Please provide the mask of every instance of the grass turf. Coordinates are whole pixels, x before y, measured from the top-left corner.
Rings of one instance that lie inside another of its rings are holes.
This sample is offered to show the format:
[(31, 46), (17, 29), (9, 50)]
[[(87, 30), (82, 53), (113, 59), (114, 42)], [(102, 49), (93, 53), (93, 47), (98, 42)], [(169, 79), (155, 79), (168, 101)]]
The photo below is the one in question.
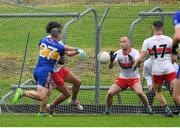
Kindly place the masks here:
[(63, 127), (67, 126), (72, 127), (89, 127), (87, 126), (95, 127), (93, 126), (100, 127), (118, 127), (122, 126), (124, 127), (128, 126), (129, 127), (133, 126), (140, 127), (149, 127), (153, 126), (158, 127), (156, 126), (167, 127), (176, 127), (180, 126), (180, 118), (176, 117), (170, 118), (159, 115), (110, 115), (55, 115), (55, 116), (51, 118), (47, 117), (36, 117), (35, 115), (29, 114), (17, 115), (11, 114), (3, 114), (1, 115), (0, 116), (0, 126), (15, 126), (19, 127), (23, 126), (34, 127), (34, 126), (39, 127), (46, 127), (50, 126), (52, 127), (54, 126)]

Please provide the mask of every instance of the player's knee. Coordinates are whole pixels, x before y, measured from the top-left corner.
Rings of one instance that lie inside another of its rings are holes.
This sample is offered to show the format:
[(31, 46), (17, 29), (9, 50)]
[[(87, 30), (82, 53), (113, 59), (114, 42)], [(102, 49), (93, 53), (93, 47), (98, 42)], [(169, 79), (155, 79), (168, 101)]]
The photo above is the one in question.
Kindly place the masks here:
[(81, 80), (78, 80), (77, 83), (78, 86), (82, 85), (81, 84)]
[(141, 97), (145, 94), (141, 91), (139, 91), (135, 93), (140, 97)]
[(66, 96), (64, 97), (69, 98), (71, 96), (70, 92), (67, 93), (63, 95)]
[(80, 87), (81, 83), (81, 80), (77, 79), (78, 80), (75, 80), (73, 84), (78, 87)]
[(108, 91), (107, 96), (108, 98), (112, 98), (113, 96), (112, 92)]
[(45, 95), (41, 95), (39, 98), (40, 101), (43, 101), (47, 99), (47, 96)]

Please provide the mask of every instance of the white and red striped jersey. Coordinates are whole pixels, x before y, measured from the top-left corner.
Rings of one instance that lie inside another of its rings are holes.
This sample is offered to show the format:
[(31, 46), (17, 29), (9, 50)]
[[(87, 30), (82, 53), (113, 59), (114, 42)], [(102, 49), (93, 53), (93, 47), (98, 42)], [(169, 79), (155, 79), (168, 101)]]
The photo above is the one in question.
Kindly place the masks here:
[(149, 53), (150, 57), (151, 58), (153, 63), (152, 68), (152, 74), (157, 75), (162, 75), (170, 73), (175, 71), (175, 70), (172, 64), (171, 55), (172, 46), (173, 42), (171, 38), (167, 36), (163, 35), (155, 35), (145, 40), (142, 47), (142, 51), (147, 51)]
[(121, 68), (121, 70), (119, 74), (119, 77), (124, 78), (140, 78), (140, 75), (138, 71), (136, 70), (135, 72), (134, 69), (133, 70), (132, 66), (134, 63), (134, 61), (130, 60), (128, 56), (129, 55), (134, 59), (132, 60), (136, 60), (139, 55), (139, 53), (136, 49), (132, 48), (131, 48), (130, 52), (128, 54), (124, 54), (121, 48), (120, 50), (119, 50), (115, 52), (115, 54), (117, 53), (115, 60), (115, 62), (117, 62)]

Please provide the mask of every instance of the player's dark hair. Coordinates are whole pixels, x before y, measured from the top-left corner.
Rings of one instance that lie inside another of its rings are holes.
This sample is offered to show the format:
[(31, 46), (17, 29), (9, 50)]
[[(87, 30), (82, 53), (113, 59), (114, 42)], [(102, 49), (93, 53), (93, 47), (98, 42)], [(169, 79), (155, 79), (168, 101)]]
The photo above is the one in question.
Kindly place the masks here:
[(158, 31), (162, 30), (162, 29), (164, 25), (162, 21), (154, 21), (153, 23), (154, 29)]
[(51, 21), (53, 22), (49, 22), (46, 27), (46, 31), (47, 33), (51, 33), (51, 31), (53, 28), (57, 28), (62, 29), (62, 25), (59, 23), (55, 21)]

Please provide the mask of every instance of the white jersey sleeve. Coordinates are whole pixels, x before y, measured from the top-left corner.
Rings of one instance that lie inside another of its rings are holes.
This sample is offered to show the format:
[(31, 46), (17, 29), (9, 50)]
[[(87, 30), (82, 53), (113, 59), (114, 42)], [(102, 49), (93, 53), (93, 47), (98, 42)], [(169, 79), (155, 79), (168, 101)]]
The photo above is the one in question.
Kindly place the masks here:
[(135, 61), (139, 56), (139, 50), (138, 52), (135, 48), (134, 50), (134, 52), (133, 56), (132, 56)]
[(147, 40), (144, 40), (142, 47), (142, 51), (147, 51), (148, 49), (148, 45), (147, 47), (148, 43), (147, 45)]

